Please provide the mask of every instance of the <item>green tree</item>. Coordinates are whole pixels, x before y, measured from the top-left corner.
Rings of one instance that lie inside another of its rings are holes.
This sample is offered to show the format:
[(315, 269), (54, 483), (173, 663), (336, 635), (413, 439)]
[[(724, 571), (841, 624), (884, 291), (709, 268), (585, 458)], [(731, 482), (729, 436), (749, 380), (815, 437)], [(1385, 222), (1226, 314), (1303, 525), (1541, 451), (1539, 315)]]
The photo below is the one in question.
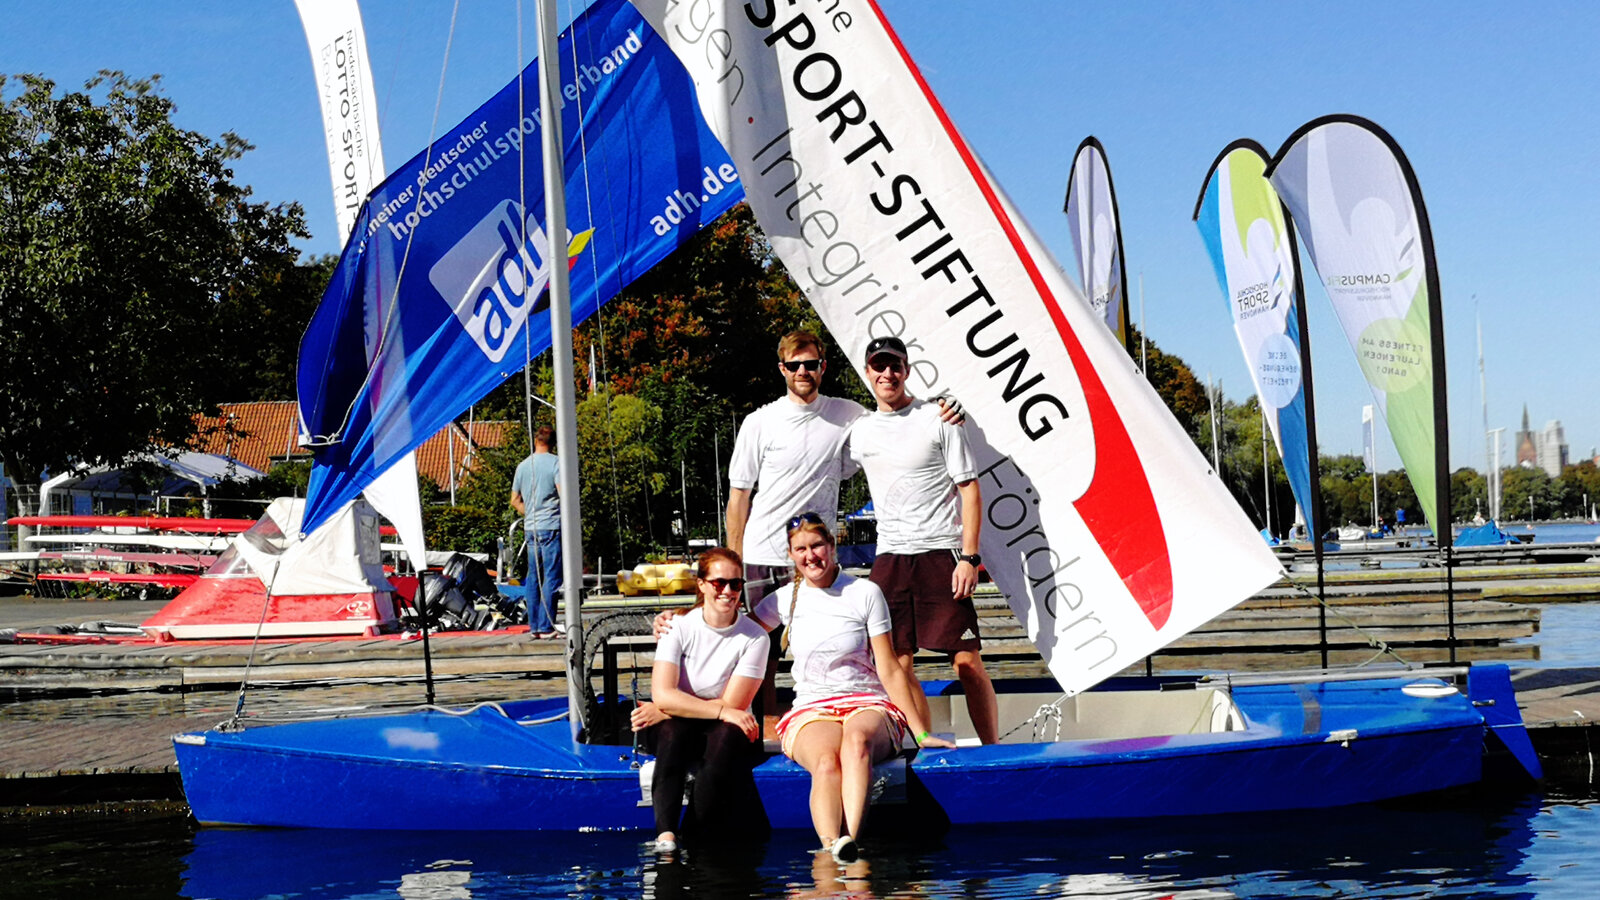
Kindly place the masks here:
[(1593, 504), (1600, 504), (1600, 468), (1591, 460), (1587, 460), (1568, 466), (1563, 470), (1561, 481), (1565, 489), (1566, 500), (1561, 514), (1566, 517), (1588, 519)]
[(656, 451), (654, 437), (662, 426), (662, 411), (646, 401), (605, 388), (582, 400), (577, 409), (580, 470), (580, 502), (583, 513), (583, 535), (586, 557), (603, 557), (621, 567), (659, 551), (667, 539), (669, 508), (664, 506), (660, 495), (667, 490), (669, 478)]
[(0, 301), (0, 393), (7, 401), (0, 423), (0, 455), (14, 479), (34, 481), (42, 470), (72, 463), (118, 463), (154, 444), (181, 446), (193, 434), (195, 413), (212, 411), (230, 380), (217, 375), (240, 350), (218, 330), (252, 296), (264, 296), (273, 279), (293, 271), (297, 253), (289, 241), (306, 235), (300, 208), (252, 203), (227, 166), (250, 146), (230, 132), (218, 142), (172, 123), (173, 103), (157, 93), (155, 80), (132, 80), (110, 71), (88, 82), (84, 91), (57, 94), (53, 82), (31, 74), (0, 82)]
[(1463, 467), (1451, 474), (1451, 497), (1453, 522), (1468, 522), (1480, 515), (1487, 519), (1491, 513), (1487, 497), (1486, 479), (1477, 470)]
[(299, 264), (266, 266), (257, 279), (238, 282), (224, 295), (210, 339), (228, 350), (220, 361), (216, 394), (226, 401), (295, 400), (298, 395), (295, 379), (300, 340), (339, 260), (335, 255), (323, 255)]
[[(1182, 426), (1195, 440), (1209, 458), (1209, 405), (1204, 387), (1181, 358), (1163, 352), (1154, 341), (1148, 337), (1144, 338), (1145, 376)], [(1139, 347), (1140, 334), (1137, 328), (1130, 325), (1133, 346)]]
[(1507, 521), (1554, 518), (1559, 515), (1558, 493), (1549, 475), (1538, 467), (1515, 466), (1504, 469), (1502, 475), (1502, 516)]

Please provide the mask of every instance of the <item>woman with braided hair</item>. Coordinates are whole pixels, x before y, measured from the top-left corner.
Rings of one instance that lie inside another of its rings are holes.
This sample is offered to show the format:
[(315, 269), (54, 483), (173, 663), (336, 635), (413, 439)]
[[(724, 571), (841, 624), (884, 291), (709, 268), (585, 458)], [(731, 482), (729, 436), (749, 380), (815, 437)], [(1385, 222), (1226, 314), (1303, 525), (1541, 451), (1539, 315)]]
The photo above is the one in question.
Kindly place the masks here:
[(907, 734), (915, 735), (918, 746), (953, 747), (953, 743), (931, 736), (919, 712), (922, 687), (898, 665), (890, 640), (890, 618), (883, 592), (870, 581), (843, 573), (837, 563), (835, 539), (827, 524), (813, 512), (792, 518), (787, 527), (788, 549), (796, 571), (794, 583), (765, 597), (755, 614), (768, 627), (785, 624), (784, 646), (794, 654), (795, 705), (776, 726), (784, 753), (811, 773), (810, 809), (814, 827), (824, 846), (843, 862), (859, 856), (855, 841), (866, 812), (872, 765), (895, 756)]

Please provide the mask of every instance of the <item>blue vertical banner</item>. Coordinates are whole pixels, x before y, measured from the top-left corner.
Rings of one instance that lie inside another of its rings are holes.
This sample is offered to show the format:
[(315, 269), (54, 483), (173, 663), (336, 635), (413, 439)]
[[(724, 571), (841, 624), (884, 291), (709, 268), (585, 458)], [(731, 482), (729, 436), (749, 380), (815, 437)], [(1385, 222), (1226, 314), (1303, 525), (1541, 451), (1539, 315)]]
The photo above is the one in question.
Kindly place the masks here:
[(302, 340), (297, 374), (302, 440), (315, 454), (303, 527), (309, 534), (382, 472), (551, 345), (547, 283), (553, 264), (570, 267), (573, 323), (579, 323), (695, 233), (745, 199), (734, 164), (700, 116), (692, 83), (671, 50), (625, 0), (603, 0), (581, 14), (560, 38), (568, 233), (557, 237), (544, 231), (537, 75), (534, 65), (375, 188), (364, 205), (321, 303)]
[(1311, 474), (1314, 448), (1310, 439), (1307, 388), (1310, 375), (1302, 370), (1302, 321), (1297, 254), (1291, 225), (1273, 186), (1263, 175), (1268, 161), (1264, 149), (1253, 141), (1240, 140), (1225, 148), (1208, 172), (1194, 216), (1230, 310), (1238, 339), (1293, 494), (1313, 537), (1320, 534)]

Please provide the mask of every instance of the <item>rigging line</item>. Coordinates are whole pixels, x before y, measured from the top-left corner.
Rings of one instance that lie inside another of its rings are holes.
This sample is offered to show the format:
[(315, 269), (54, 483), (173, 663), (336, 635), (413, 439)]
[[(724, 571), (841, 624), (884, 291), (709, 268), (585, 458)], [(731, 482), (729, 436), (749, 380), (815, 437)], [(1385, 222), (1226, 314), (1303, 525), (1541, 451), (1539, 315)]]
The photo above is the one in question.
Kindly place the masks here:
[[(395, 88), (398, 78), (398, 70), (403, 60), (410, 59), (405, 50), (407, 41), (411, 33), (411, 29), (416, 19), (414, 2), (407, 4), (406, 12), (404, 18), (405, 25), (401, 30), (400, 39), (391, 68), (383, 103), (381, 104), (380, 115), (382, 119), (387, 119), (389, 106), (397, 92)], [(380, 121), (380, 135), (382, 129)]]
[[(398, 298), (415, 236), (414, 228), (407, 235), (400, 265), (395, 277), (376, 346), (368, 362), (367, 371), (360, 387), (352, 398), (334, 438), (341, 441), (352, 414), (377, 372), (376, 361), (382, 357), (388, 345), (394, 325), (398, 317)], [(453, 4), (436, 97), (436, 101), (429, 130), (430, 140), (425, 150), (424, 171), (431, 164), (433, 145), (437, 138), (437, 124), (460, 4), (460, 0)], [(423, 192), (419, 190), (414, 210), (419, 216)]]
[[(623, 562), (622, 547), (622, 531), (614, 427), (612, 393), (608, 389), (603, 396), (606, 424), (605, 430), (612, 482), (613, 530), (619, 565)], [(578, 91), (578, 134), (584, 179), (584, 196), (589, 225), (594, 225), (593, 192), (589, 179), (589, 170), (583, 101), (583, 91)], [(605, 336), (603, 303), (597, 303), (595, 313), (596, 328), (599, 336), (599, 365), (602, 372), (606, 371), (607, 345)], [(615, 206), (609, 167), (604, 165), (602, 172), (606, 195), (605, 207), (609, 223), (615, 235)], [(600, 274), (598, 270), (598, 253), (589, 255), (597, 297), (600, 290)], [(573, 28), (573, 72), (574, 84), (578, 79), (578, 66), (575, 28)], [(591, 60), (594, 56), (593, 31), (585, 29), (586, 49)], [(621, 292), (621, 274), (619, 270), (615, 277), (618, 282), (617, 293)], [(600, 379), (591, 370), (591, 377), (597, 385)], [(575, 22), (577, 18), (575, 14), (569, 17)], [(568, 2), (569, 13), (574, 6)]]
[[(592, 205), (593, 193), (588, 180), (587, 147), (583, 111), (583, 93), (578, 91), (580, 149), (584, 157), (585, 193), (586, 203), (591, 227), (594, 221)], [(615, 234), (616, 205), (609, 165), (603, 159), (602, 176), (606, 198), (605, 205), (608, 221)], [(589, 58), (593, 60), (595, 53), (592, 30), (586, 30), (585, 34)], [(620, 266), (614, 273), (613, 279), (616, 285), (616, 293), (620, 293), (623, 288)], [(595, 254), (591, 259), (591, 265), (595, 271), (596, 290), (599, 291), (598, 258)], [(574, 82), (577, 80), (576, 46), (574, 52)], [(603, 364), (605, 348), (602, 340), (601, 354)], [(596, 316), (600, 316), (600, 309), (597, 304)]]
[(1351, 619), (1340, 612), (1323, 598), (1311, 593), (1307, 588), (1292, 578), (1288, 578), (1291, 588), (1306, 597), (1311, 599), (1324, 608), (1331, 614), (1339, 619), (1364, 639), (1368, 645), (1377, 651), (1372, 657), (1356, 666), (1360, 668), (1368, 665), (1387, 653), (1402, 665), (1412, 665), (1406, 660), (1385, 641), (1372, 635)]
[(281, 569), (281, 554), (273, 563), (273, 570), (266, 584), (260, 617), (256, 626), (237, 696), (234, 710), (231, 717), (218, 725), (216, 730), (226, 732), (235, 732), (244, 730), (241, 723), (246, 696), (250, 681), (250, 674), (262, 634), (265, 620), (268, 614), (277, 576)]
[[(525, 419), (525, 430), (530, 456), (533, 451), (533, 401), (531, 337), (525, 323), (523, 331), (525, 362), (523, 370)], [(516, 73), (519, 121), (526, 121), (525, 88), (525, 67), (523, 63), (523, 25), (522, 18), (523, 6), (521, 0), (514, 3), (516, 14)], [(524, 139), (518, 143), (518, 185), (520, 213), (518, 227), (523, 246), (528, 242), (526, 233), (528, 216), (526, 190), (526, 148), (528, 142)], [(528, 303), (527, 290), (528, 284), (527, 253), (518, 253), (521, 270), (521, 287), (524, 307)]]

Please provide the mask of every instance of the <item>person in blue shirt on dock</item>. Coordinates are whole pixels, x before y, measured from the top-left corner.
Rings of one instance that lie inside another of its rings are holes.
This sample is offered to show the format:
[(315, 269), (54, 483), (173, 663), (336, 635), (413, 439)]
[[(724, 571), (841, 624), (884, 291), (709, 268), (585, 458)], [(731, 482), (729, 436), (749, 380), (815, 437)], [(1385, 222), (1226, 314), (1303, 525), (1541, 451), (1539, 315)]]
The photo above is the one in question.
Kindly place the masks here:
[(533, 436), (533, 453), (519, 464), (514, 474), (510, 504), (524, 519), (525, 541), (528, 563), (527, 576), (524, 581), (529, 631), (535, 638), (547, 639), (555, 637), (565, 629), (555, 624), (553, 614), (555, 598), (563, 587), (558, 479), (558, 460), (554, 450), (554, 431), (548, 426), (540, 426)]

